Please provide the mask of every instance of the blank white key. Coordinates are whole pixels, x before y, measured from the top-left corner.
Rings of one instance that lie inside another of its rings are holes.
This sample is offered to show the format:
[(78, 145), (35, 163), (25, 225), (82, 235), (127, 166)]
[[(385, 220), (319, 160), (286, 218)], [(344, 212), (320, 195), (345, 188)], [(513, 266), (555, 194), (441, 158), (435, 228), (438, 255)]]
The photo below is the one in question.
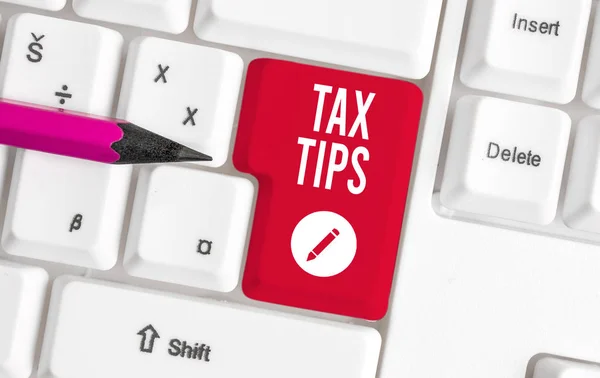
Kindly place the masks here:
[(121, 60), (122, 38), (118, 32), (97, 26), (31, 14), (18, 14), (9, 19), (0, 67), (1, 97), (101, 115), (108, 115), (112, 109), (114, 93)]
[(475, 0), (473, 4), (468, 34), (460, 76), (463, 83), (473, 88), (526, 97), (558, 103), (568, 103), (574, 98), (576, 91), (591, 5), (591, 0), (528, 0)]
[(7, 213), (2, 236), (2, 245), (6, 252), (10, 254), (105, 270), (111, 268), (117, 260), (121, 231), (128, 192), (131, 170), (130, 166), (113, 166), (31, 151), (19, 150), (17, 154), (9, 196)]
[(577, 129), (574, 145), (564, 206), (564, 221), (569, 227), (586, 231), (600, 233), (600, 120), (600, 116), (591, 116), (582, 120)]
[(118, 110), (118, 116), (211, 156), (214, 160), (202, 164), (214, 167), (223, 165), (227, 159), (243, 69), (243, 63), (240, 57), (236, 54), (216, 49), (150, 37), (142, 37), (133, 41), (129, 52)]
[(442, 204), (449, 209), (538, 224), (548, 224), (554, 219), (556, 211), (569, 136), (571, 121), (567, 114), (559, 110), (486, 97), (466, 96), (458, 101), (453, 122), (440, 197)]
[(0, 0), (0, 2), (4, 2), (9, 3), (16, 4), (33, 7), (47, 10), (56, 11), (61, 10), (66, 4), (66, 0)]
[(199, 38), (210, 41), (360, 68), (393, 74), (416, 79), (424, 77), (429, 72), (441, 8), (442, 0), (371, 0), (367, 2), (360, 0), (314, 0), (292, 1), (270, 0), (199, 0), (194, 28)]
[(589, 49), (589, 54), (587, 62), (585, 78), (583, 85), (582, 98), (588, 105), (597, 109), (600, 109), (600, 8), (597, 8), (592, 38)]
[(0, 378), (28, 378), (32, 370), (48, 278), (47, 274), (44, 269), (0, 261)]
[(380, 337), (377, 331), (371, 328), (331, 322), (218, 302), (177, 297), (118, 285), (63, 277), (58, 280), (54, 288), (39, 369), (41, 377), (66, 378), (127, 378), (134, 377), (157, 378), (169, 377), (190, 378), (204, 377), (217, 378), (248, 377), (275, 378), (329, 378), (333, 377), (356, 378), (371, 378), (375, 376), (380, 346)]
[(551, 357), (545, 357), (536, 362), (532, 378), (600, 378), (600, 367), (592, 364)]
[(73, 7), (75, 11), (79, 16), (92, 19), (130, 25), (173, 33), (182, 33), (188, 26), (191, 4), (191, 0), (73, 0)]
[(253, 185), (246, 179), (181, 167), (161, 166), (142, 170), (139, 178), (128, 237), (124, 264), (129, 273), (136, 276), (226, 292), (234, 289), (237, 285), (253, 198)]

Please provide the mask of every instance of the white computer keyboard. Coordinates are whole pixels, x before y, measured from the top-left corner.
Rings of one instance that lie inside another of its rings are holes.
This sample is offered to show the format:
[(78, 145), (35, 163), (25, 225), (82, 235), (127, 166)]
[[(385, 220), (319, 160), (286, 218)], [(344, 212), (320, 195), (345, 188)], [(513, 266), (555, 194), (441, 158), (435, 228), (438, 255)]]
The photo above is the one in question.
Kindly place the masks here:
[(598, 202), (600, 139), (600, 19), (596, 18), (597, 1), (588, 0), (8, 0), (0, 2), (0, 97), (108, 116), (120, 117), (213, 156), (213, 162), (139, 167), (103, 165), (0, 146), (2, 245), (0, 252), (0, 378), (256, 377), (317, 378), (600, 378), (600, 212)]

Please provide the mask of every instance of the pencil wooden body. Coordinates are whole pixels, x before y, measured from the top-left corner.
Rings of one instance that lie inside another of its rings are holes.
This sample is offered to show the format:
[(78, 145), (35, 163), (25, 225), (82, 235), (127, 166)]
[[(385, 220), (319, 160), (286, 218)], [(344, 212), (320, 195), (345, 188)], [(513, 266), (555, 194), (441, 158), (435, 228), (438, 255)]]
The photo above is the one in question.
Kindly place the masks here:
[(2, 101), (0, 105), (0, 144), (78, 158), (106, 163), (114, 163), (120, 159), (120, 155), (111, 148), (112, 143), (123, 138), (123, 131), (113, 120), (106, 118), (92, 117), (50, 108), (29, 106), (21, 103)]

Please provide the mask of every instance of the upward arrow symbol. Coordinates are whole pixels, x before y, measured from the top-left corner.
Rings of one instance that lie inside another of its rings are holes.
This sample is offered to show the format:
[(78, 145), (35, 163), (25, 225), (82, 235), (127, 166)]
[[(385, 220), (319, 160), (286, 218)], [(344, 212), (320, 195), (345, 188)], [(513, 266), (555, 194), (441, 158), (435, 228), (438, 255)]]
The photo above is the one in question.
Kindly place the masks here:
[(150, 323), (136, 334), (142, 336), (140, 344), (140, 351), (146, 353), (152, 353), (153, 351), (155, 339), (160, 338), (158, 333)]

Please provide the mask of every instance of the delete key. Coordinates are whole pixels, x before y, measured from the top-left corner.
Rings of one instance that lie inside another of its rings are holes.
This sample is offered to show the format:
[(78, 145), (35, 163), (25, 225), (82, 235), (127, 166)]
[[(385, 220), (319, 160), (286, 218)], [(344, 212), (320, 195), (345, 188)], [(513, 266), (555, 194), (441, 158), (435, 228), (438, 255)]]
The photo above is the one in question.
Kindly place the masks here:
[(259, 183), (258, 196), (242, 287), (245, 294), (254, 300), (372, 320), (379, 320), (386, 314), (396, 259), (423, 99), (419, 87), (407, 82), (270, 59), (258, 59), (249, 66), (233, 159), (236, 169), (255, 176)]

